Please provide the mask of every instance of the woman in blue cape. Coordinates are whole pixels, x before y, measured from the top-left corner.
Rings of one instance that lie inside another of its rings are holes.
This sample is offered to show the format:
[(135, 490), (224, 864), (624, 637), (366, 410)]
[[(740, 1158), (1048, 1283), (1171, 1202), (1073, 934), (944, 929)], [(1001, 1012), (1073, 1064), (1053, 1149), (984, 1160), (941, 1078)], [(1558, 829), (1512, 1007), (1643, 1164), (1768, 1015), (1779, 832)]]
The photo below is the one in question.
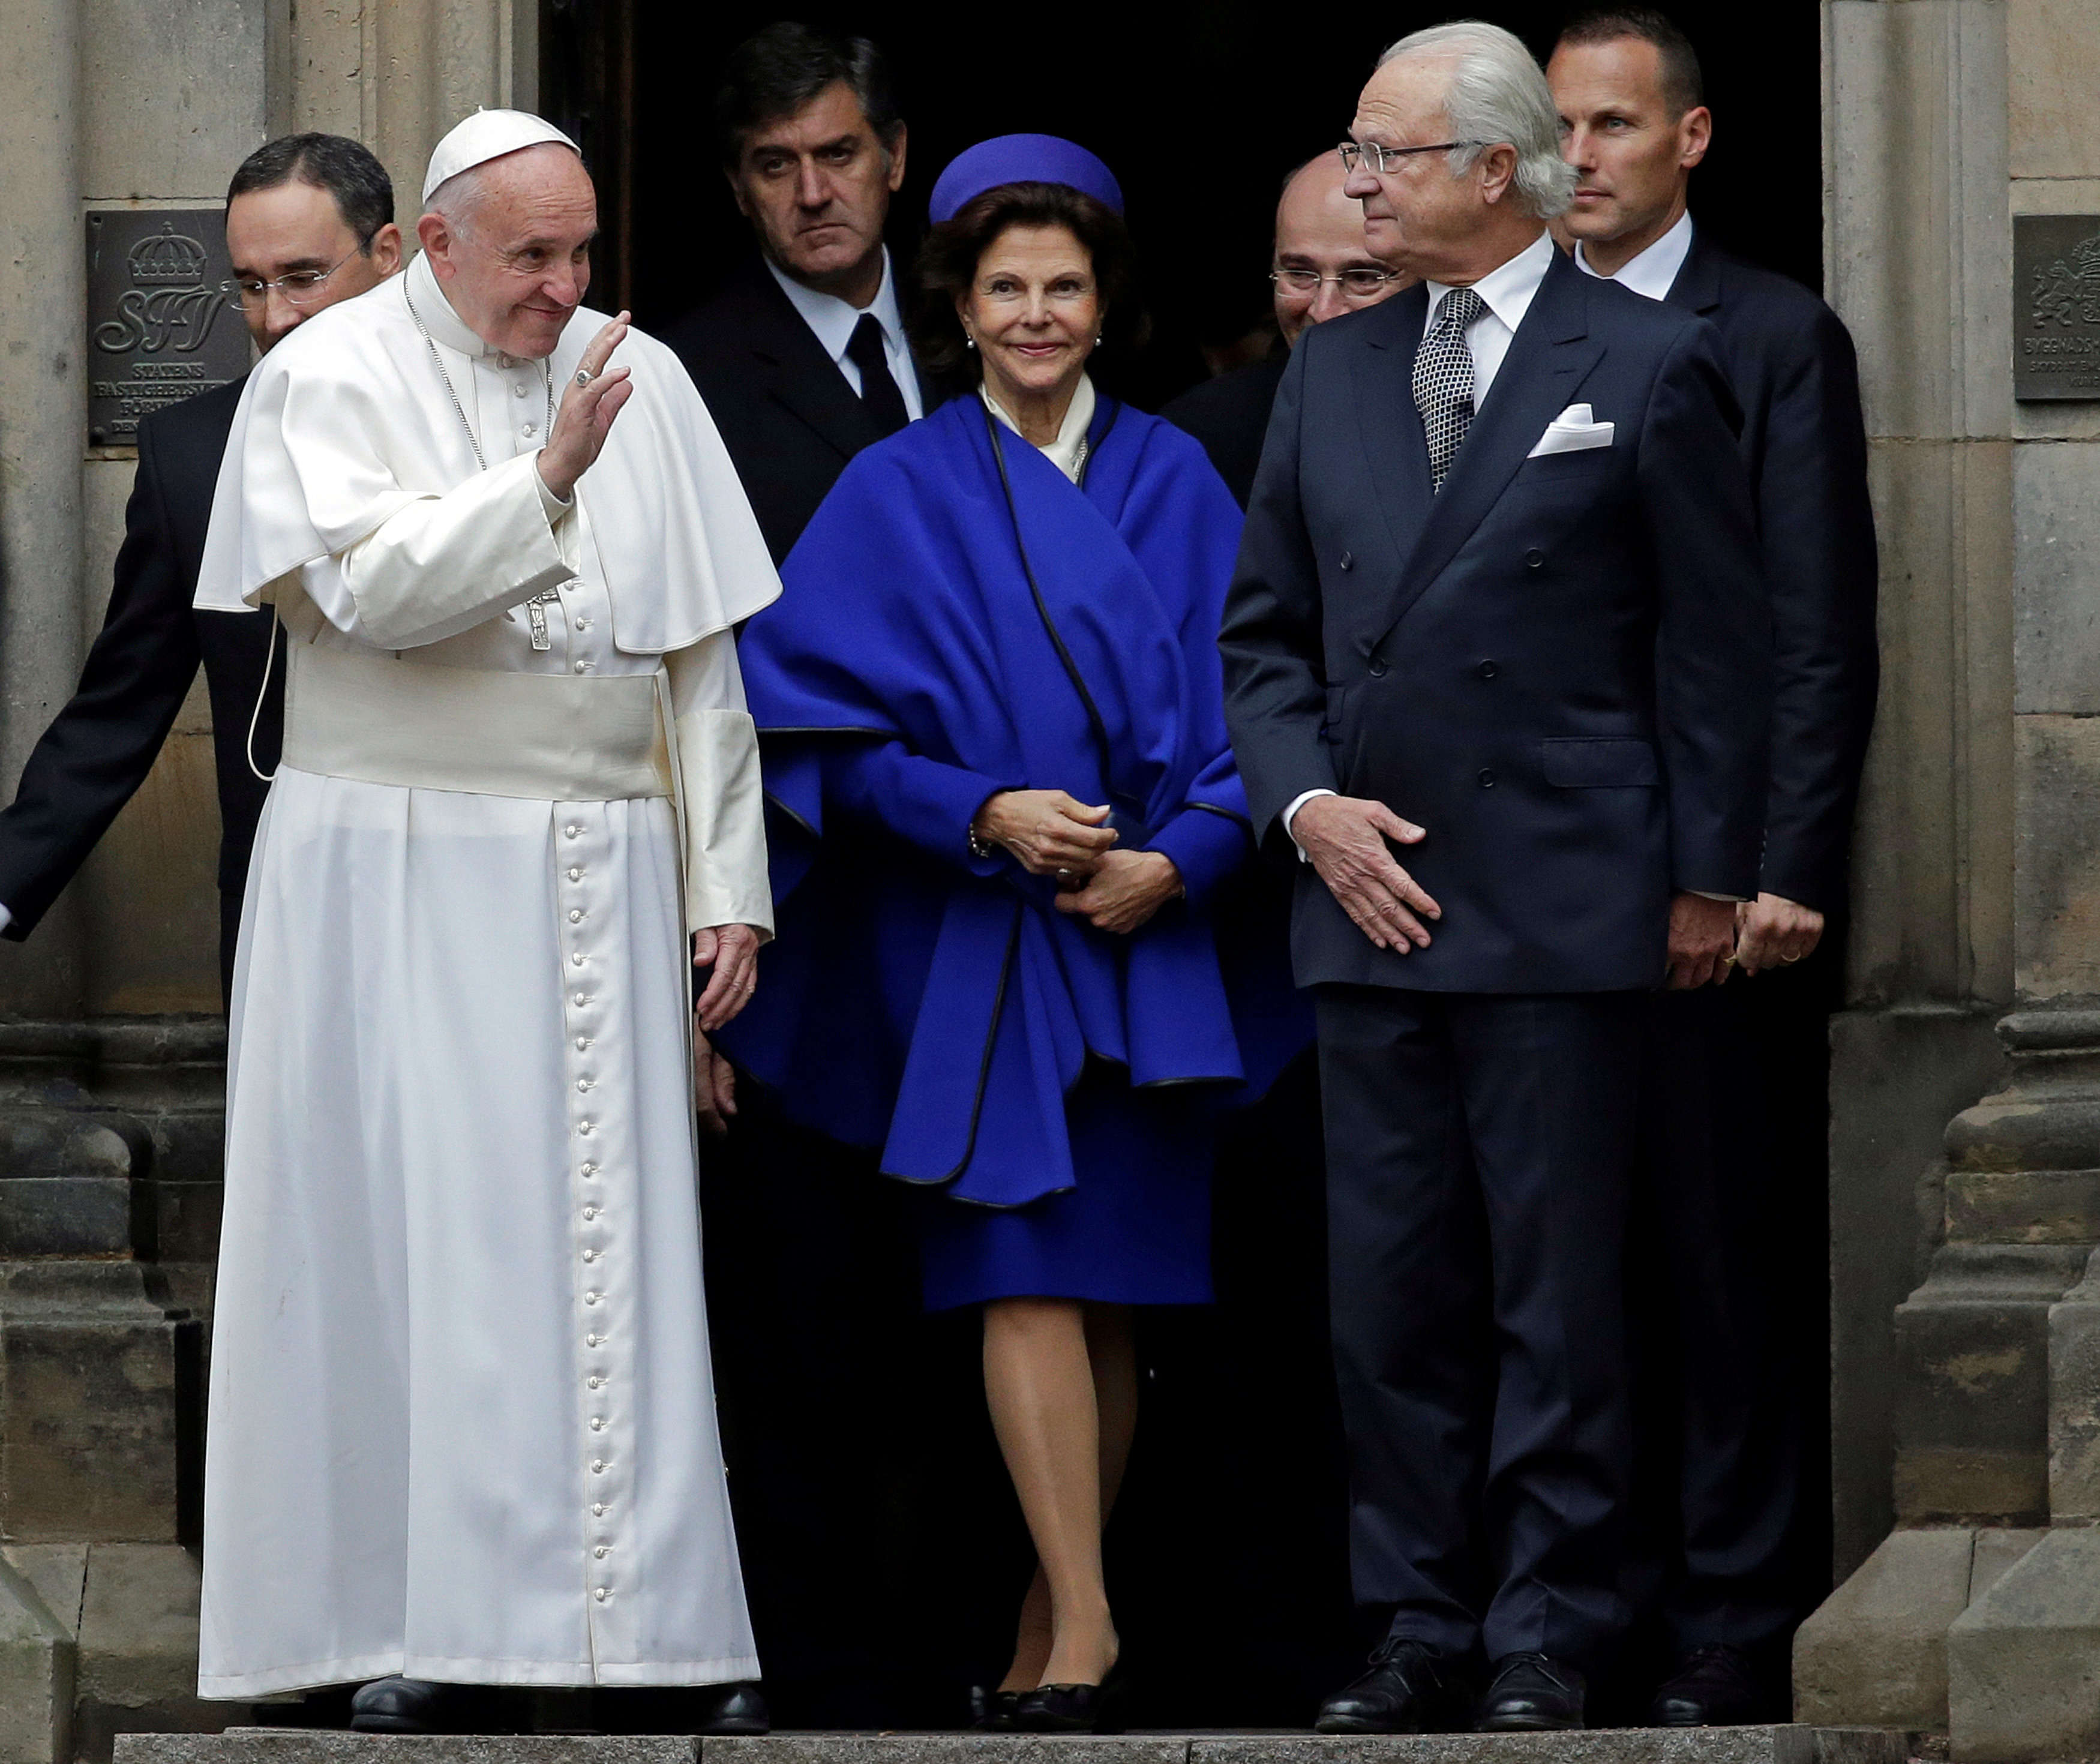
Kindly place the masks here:
[(771, 803), (779, 928), (763, 987), (726, 1044), (805, 1123), (880, 1149), (884, 1172), (923, 1188), (922, 1280), (928, 1308), (984, 1307), (986, 1396), (1039, 1559), (1011, 1671), (990, 1703), (989, 1723), (1051, 1731), (1097, 1725), (1118, 1645), (1101, 1576), (1100, 1534), (1129, 1449), (1137, 1397), (1129, 1307), (1209, 1302), (1209, 1187), (1215, 1114), (1263, 1090), (1310, 1029), (1288, 980), (1282, 919), (1247, 883), (1255, 848), (1224, 722), (1216, 631), (1239, 536), (1240, 512), (1198, 443), (1167, 424), (1096, 394), (1085, 367), (1104, 330), (1134, 323), (1131, 252), (1115, 179), (1092, 154), (1049, 136), (1007, 136), (969, 150), (937, 183), (921, 276), (935, 307), (930, 358), (981, 371), (982, 387), (854, 458), (783, 565), (784, 596), (749, 625), (740, 652)]

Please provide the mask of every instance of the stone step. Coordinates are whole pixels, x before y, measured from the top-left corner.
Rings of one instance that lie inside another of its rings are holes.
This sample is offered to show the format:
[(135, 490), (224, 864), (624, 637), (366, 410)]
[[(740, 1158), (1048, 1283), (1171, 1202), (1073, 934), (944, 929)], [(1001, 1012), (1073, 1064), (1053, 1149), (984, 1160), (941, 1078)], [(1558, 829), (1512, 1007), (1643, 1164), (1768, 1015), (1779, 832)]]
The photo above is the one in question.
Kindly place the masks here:
[(562, 1735), (389, 1737), (285, 1728), (233, 1728), (221, 1735), (123, 1735), (116, 1740), (115, 1764), (1907, 1764), (1912, 1736), (1898, 1729), (1776, 1726), (1684, 1730), (1601, 1730), (1568, 1734), (1404, 1736), (1323, 1736), (1299, 1732), (1134, 1733), (1110, 1737), (1014, 1735), (794, 1732), (757, 1738)]

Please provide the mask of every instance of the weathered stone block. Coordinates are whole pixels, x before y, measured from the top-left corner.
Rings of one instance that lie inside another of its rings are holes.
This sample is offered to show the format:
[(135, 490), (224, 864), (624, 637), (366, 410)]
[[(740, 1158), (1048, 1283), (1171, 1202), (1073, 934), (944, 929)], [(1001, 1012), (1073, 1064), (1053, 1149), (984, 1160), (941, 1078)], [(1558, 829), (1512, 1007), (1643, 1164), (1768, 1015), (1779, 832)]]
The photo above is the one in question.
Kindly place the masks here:
[(2048, 1517), (2048, 1310), (2083, 1273), (2088, 1253), (2085, 1246), (1948, 1244), (1935, 1256), (1932, 1276), (1895, 1312), (1903, 1377), (1897, 1404), (1895, 1492), (1898, 1513), (1909, 1524), (1961, 1522), (2045, 1523)]
[(2100, 1252), (2097, 1250), (2084, 1279), (2050, 1312), (2050, 1513), (2058, 1524), (2100, 1523)]
[(196, 1557), (174, 1546), (95, 1545), (90, 1553), (79, 1637), (77, 1753), (85, 1764), (98, 1764), (109, 1757), (117, 1735), (135, 1732), (216, 1733), (230, 1722), (249, 1719), (246, 1704), (201, 1701), (196, 1695), (200, 1622), (201, 1573)]
[(1946, 1726), (1948, 1696), (1947, 1633), (1969, 1600), (1974, 1535), (1968, 1529), (1908, 1529), (1893, 1532), (1802, 1626), (1795, 1637), (1793, 1660), (1796, 1719), (1808, 1724), (1860, 1723), (1904, 1729), (1934, 1730)]
[(7, 1546), (0, 1555), (32, 1586), (46, 1608), (70, 1635), (77, 1639), (83, 1599), (89, 1545), (84, 1543)]
[(2093, 36), (2090, 9), (2080, 0), (2011, 0), (2005, 10), (2010, 67), (2010, 162), (2013, 176), (2025, 179), (2069, 179), (2100, 176), (2100, 147), (2089, 137), (2089, 95), (2100, 83), (2100, 45)]
[(0, 1520), (11, 1538), (24, 1542), (93, 1539), (177, 1543), (188, 1533), (195, 1510), (200, 1440), (193, 1394), (199, 1380), (199, 1325), (154, 1295), (155, 1272), (135, 1263), (52, 1262), (0, 1264)]
[(1830, 1213), (1833, 1557), (1841, 1579), (1862, 1563), (1893, 1526), (1894, 1409), (1899, 1378), (1894, 1316), (1897, 1306), (1924, 1281), (1945, 1213), (1941, 1200), (1923, 1198), (1921, 1176), (1939, 1154), (1947, 1121), (2003, 1079), (2007, 1059), (1989, 1013), (1943, 1009), (1843, 1012), (1832, 1020)]
[[(2100, 718), (2053, 712), (2021, 714), (2015, 720), (2017, 840), (2015, 854), (2016, 984), (2023, 998), (2100, 994)], [(2088, 1153), (2030, 1160), (2030, 1167), (2077, 1167), (2100, 1163), (2100, 1155)], [(2100, 1122), (2100, 1104), (2087, 1105), (2083, 1144), (2092, 1145)]]
[(2089, 714), (2100, 708), (2100, 606), (2091, 589), (2100, 572), (2100, 445), (2089, 441), (2023, 446), (2015, 451), (2014, 474), (2016, 709), (2022, 713)]
[(246, 1727), (210, 1736), (178, 1734), (130, 1734), (117, 1736), (113, 1764), (696, 1764), (700, 1743), (691, 1736), (461, 1735), (399, 1736), (354, 1735), (343, 1731)]
[(2100, 1751), (2100, 1530), (2055, 1528), (2002, 1575), (1948, 1629), (1949, 1743), (1956, 1764), (2024, 1764), (2029, 1760), (2089, 1757)]
[(51, 1613), (30, 1584), (4, 1560), (0, 1560), (0, 1764), (65, 1764), (71, 1753), (71, 1720), (74, 1690), (74, 1643), (64, 1625)]
[(1944, 1187), (1945, 1225), (1948, 1240), (1959, 1242), (2061, 1243), (2088, 1244), (2100, 1241), (2100, 1170), (2016, 1171), (1949, 1171)]
[[(1604, 1730), (1558, 1734), (1397, 1736), (1194, 1736), (1189, 1744), (1189, 1764), (1902, 1764), (1908, 1749), (1903, 1733), (1872, 1728), (1769, 1726), (1694, 1730)], [(713, 1740), (704, 1742), (704, 1764), (715, 1764)]]

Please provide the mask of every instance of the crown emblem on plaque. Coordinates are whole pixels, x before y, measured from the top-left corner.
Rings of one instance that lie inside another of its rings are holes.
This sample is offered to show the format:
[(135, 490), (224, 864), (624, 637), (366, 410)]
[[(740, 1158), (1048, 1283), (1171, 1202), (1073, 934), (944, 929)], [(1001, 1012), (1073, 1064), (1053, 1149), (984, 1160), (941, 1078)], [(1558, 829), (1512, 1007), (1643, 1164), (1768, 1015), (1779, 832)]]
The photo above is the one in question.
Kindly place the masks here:
[(128, 255), (130, 272), (134, 286), (195, 285), (204, 281), (207, 259), (206, 249), (198, 240), (174, 232), (171, 223), (162, 234), (148, 236), (140, 240)]

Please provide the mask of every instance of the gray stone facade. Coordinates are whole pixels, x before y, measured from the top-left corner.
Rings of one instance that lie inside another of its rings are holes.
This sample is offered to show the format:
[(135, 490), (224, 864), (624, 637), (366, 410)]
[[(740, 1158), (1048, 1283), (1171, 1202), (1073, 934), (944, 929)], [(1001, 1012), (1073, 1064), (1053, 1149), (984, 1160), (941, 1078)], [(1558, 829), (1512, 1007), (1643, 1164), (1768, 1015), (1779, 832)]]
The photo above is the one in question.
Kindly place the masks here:
[[(1858, 837), (1847, 1011), (1833, 1025), (1832, 1379), (1838, 1592), (1802, 1634), (1795, 1667), (1803, 1721), (1947, 1731), (1957, 1761), (2071, 1757), (2100, 1744), (2100, 404), (2014, 403), (2013, 217), (2100, 212), (2100, 141), (2086, 120), (2100, 82), (2100, 6), (2093, 0), (1824, 0), (1826, 260), (1830, 297), (1860, 343), (1881, 538), (1884, 690)], [(240, 1718), (193, 1703), (196, 1479), (216, 1204), (218, 1086), (210, 749), (200, 690), (148, 786), (31, 942), (0, 945), (0, 1764), (107, 1756), (117, 1733)], [(122, 451), (87, 448), (82, 398), (82, 220), (89, 210), (215, 205), (231, 165), (268, 134), (320, 126), (365, 139), (393, 170), (406, 217), (430, 143), (473, 104), (534, 102), (538, 9), (530, 0), (377, 0), (357, 7), (247, 0), (0, 0), (0, 155), (9, 186), (0, 217), (0, 777), (8, 782), (70, 687), (102, 610), (132, 467)], [(1825, 1756), (1806, 1737), (1746, 1740), (1758, 1757)]]

